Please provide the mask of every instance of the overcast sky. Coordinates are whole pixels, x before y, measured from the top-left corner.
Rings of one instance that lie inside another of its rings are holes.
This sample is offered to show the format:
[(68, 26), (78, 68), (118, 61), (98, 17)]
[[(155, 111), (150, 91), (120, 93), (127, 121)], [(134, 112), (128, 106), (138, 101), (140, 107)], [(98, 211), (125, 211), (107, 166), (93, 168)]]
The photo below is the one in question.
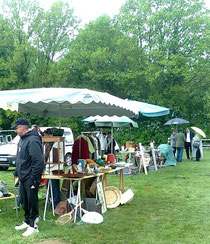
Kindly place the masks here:
[[(82, 21), (83, 24), (87, 24), (89, 21), (94, 20), (98, 17), (104, 14), (108, 14), (111, 17), (116, 14), (117, 14), (120, 8), (126, 1), (127, 0), (62, 0), (69, 2), (69, 5), (75, 10), (74, 14), (79, 17)], [(53, 3), (57, 1), (58, 0), (38, 0), (40, 4), (40, 6), (46, 9), (50, 8), (50, 7)], [(209, 9), (210, 7), (210, 0), (205, 0), (208, 6)]]
[[(86, 24), (90, 22), (88, 21), (94, 20), (98, 17), (104, 14), (108, 14), (111, 18), (113, 15), (117, 14), (120, 8), (125, 2), (127, 0), (63, 0), (64, 2), (68, 2), (70, 6), (74, 9), (74, 15), (78, 17), (82, 20), (82, 24)], [(58, 0), (38, 0), (39, 3), (42, 8), (49, 9), (52, 4)], [(210, 9), (210, 0), (205, 0), (209, 9)], [(3, 0), (0, 0), (0, 6), (2, 2), (2, 1)]]
[[(125, 0), (63, 0), (69, 2), (69, 4), (74, 10), (74, 14), (81, 19), (83, 24), (86, 24), (90, 22), (88, 21), (94, 20), (98, 17), (102, 15), (107, 14), (112, 17), (113, 15), (117, 14), (120, 8), (125, 2)], [(40, 2), (40, 6), (45, 8), (49, 8), (51, 4), (57, 1), (55, 0), (37, 0)]]

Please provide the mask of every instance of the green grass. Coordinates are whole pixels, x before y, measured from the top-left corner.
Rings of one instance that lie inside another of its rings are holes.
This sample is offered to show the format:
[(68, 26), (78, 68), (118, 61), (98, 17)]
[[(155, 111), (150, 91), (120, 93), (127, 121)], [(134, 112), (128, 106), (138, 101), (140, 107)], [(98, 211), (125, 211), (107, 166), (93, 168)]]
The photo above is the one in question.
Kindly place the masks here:
[[(184, 158), (183, 163), (178, 163), (176, 167), (168, 167), (153, 171), (145, 175), (143, 173), (132, 176), (125, 176), (125, 184), (127, 189), (131, 188), (135, 195), (133, 201), (125, 205), (115, 209), (109, 209), (104, 215), (104, 222), (99, 225), (87, 225), (89, 224), (74, 225), (71, 223), (64, 226), (56, 226), (55, 221), (56, 217), (52, 218), (52, 214), (48, 209), (46, 221), (40, 220), (39, 225), (40, 233), (26, 239), (21, 236), (22, 232), (15, 231), (14, 226), (23, 220), (23, 209), (19, 210), (19, 221), (16, 220), (15, 213), (13, 209), (14, 203), (12, 200), (8, 200), (7, 214), (5, 210), (4, 202), (0, 201), (0, 207), (2, 211), (0, 214), (0, 243), (36, 243), (49, 238), (57, 238), (64, 243), (81, 244), (85, 243), (98, 244), (114, 243), (115, 244), (137, 244), (142, 243), (147, 244), (159, 244), (164, 243), (185, 244), (183, 243), (195, 244), (200, 243), (205, 244), (210, 244), (210, 150), (205, 150), (203, 159), (199, 162), (193, 162)], [(13, 170), (0, 172), (0, 179), (7, 181), (8, 184), (13, 184), (12, 174)], [(109, 185), (118, 186), (119, 182), (119, 175), (111, 175), (107, 177)], [(43, 216), (44, 201), (40, 200), (40, 215)]]

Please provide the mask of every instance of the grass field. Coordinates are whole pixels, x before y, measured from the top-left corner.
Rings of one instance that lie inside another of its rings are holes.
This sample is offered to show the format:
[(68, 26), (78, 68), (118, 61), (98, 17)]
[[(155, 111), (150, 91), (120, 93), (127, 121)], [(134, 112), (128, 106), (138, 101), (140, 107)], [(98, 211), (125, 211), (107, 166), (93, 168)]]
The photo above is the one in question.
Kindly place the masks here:
[[(177, 244), (183, 244), (187, 243), (192, 244), (210, 244), (210, 150), (205, 150), (203, 159), (199, 162), (193, 162), (184, 158), (183, 163), (178, 163), (176, 167), (168, 167), (153, 171), (145, 175), (143, 173), (132, 176), (125, 176), (125, 184), (127, 189), (131, 188), (135, 195), (133, 201), (128, 204), (119, 207), (115, 209), (109, 209), (104, 215), (104, 222), (99, 225), (94, 225), (82, 224), (74, 225), (70, 223), (64, 226), (58, 226), (54, 223), (57, 217), (52, 218), (52, 213), (48, 211), (46, 221), (40, 220), (39, 225), (40, 233), (25, 239), (21, 236), (22, 232), (15, 231), (14, 226), (23, 221), (23, 210), (19, 209), (19, 219), (17, 220), (13, 209), (14, 205), (14, 200), (7, 200), (7, 213), (3, 201), (0, 201), (0, 208), (3, 210), (0, 213), (0, 244), (9, 243), (39, 243), (44, 240), (57, 238), (60, 243), (83, 244), (107, 244), (111, 243), (118, 244), (154, 244), (168, 244), (172, 243)], [(9, 184), (13, 184), (12, 174), (13, 170), (6, 171), (0, 171), (0, 180), (4, 180)], [(119, 175), (111, 175), (107, 177), (109, 185), (118, 186), (119, 180)], [(40, 200), (40, 216), (43, 217), (44, 201)]]

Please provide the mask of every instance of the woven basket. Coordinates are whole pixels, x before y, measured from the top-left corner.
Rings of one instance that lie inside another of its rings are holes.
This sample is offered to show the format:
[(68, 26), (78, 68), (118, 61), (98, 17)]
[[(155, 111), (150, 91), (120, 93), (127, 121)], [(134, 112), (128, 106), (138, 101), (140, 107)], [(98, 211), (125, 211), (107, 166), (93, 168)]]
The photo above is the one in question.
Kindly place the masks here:
[(108, 208), (114, 208), (120, 205), (121, 201), (121, 193), (116, 187), (110, 186), (109, 187), (105, 187), (104, 191), (107, 207)]

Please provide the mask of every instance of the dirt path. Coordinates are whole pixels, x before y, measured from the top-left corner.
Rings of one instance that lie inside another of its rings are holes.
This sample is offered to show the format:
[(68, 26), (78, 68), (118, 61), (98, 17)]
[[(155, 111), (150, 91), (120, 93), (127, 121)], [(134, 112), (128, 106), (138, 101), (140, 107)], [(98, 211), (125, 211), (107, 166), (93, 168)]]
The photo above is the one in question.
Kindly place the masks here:
[(58, 239), (48, 239), (43, 241), (39, 242), (33, 244), (66, 244)]

